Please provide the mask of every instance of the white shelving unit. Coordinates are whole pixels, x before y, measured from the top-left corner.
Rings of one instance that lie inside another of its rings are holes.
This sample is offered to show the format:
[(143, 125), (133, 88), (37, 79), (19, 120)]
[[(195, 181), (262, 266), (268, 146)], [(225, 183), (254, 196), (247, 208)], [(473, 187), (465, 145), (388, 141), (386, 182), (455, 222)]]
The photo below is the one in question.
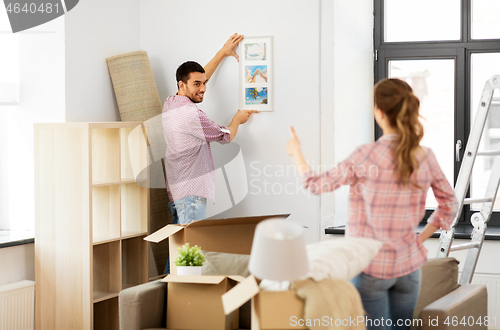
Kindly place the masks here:
[(35, 124), (36, 231), (35, 235), (36, 281), (36, 329), (118, 329), (118, 294), (122, 289), (147, 282), (149, 277), (148, 243), (142, 239), (148, 235), (149, 221), (149, 191), (147, 187), (148, 173), (144, 170), (135, 180), (134, 169), (148, 169), (147, 148), (140, 122), (113, 122), (109, 123), (81, 123)]

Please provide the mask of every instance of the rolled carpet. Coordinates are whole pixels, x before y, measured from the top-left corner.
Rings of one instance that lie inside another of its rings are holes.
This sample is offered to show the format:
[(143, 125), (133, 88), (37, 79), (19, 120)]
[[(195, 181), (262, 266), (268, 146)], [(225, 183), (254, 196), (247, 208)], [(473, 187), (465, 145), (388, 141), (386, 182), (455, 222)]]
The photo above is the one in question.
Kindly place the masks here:
[(143, 51), (136, 51), (106, 58), (116, 97), (122, 121), (145, 121), (157, 115), (161, 114), (162, 108), (161, 102), (148, 57), (147, 52)]

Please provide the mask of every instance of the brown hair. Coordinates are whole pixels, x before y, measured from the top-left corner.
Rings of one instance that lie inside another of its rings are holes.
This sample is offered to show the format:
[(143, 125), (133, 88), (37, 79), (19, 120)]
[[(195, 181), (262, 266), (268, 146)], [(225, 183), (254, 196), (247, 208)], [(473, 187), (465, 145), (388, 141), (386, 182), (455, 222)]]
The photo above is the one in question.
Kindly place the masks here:
[(417, 153), (420, 149), (420, 142), (423, 136), (423, 127), (419, 120), (419, 113), (420, 101), (413, 93), (412, 89), (406, 82), (399, 79), (384, 79), (376, 84), (374, 90), (374, 98), (375, 106), (378, 108), (387, 116), (390, 126), (397, 130), (397, 136), (393, 144), (393, 151), (395, 156), (396, 168), (400, 181), (404, 186), (409, 183), (421, 189), (421, 187), (410, 180), (411, 175), (419, 166), (419, 162), (417, 158)]
[(190, 75), (192, 72), (196, 72), (205, 73), (205, 71), (203, 67), (198, 63), (193, 61), (187, 61), (182, 64), (177, 68), (176, 75), (177, 85), (179, 89), (179, 82), (182, 81), (186, 84), (189, 79)]

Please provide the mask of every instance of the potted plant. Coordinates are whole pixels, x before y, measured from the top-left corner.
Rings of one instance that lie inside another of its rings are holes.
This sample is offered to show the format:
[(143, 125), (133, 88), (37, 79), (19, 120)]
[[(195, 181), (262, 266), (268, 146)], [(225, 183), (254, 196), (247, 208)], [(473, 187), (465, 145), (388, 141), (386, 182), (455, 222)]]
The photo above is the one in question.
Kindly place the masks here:
[(201, 252), (201, 248), (196, 245), (194, 247), (190, 247), (188, 242), (180, 248), (179, 247), (177, 257), (175, 263), (177, 267), (177, 275), (201, 275), (202, 266), (205, 260), (205, 256)]

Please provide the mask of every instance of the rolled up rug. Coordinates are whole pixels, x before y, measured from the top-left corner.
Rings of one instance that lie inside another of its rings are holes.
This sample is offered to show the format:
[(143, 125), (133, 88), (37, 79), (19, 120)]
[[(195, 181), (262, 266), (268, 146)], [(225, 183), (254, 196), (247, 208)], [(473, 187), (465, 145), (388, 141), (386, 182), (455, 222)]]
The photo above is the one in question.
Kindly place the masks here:
[(157, 115), (161, 114), (162, 106), (147, 53), (144, 51), (136, 51), (106, 58), (114, 89), (122, 121), (145, 121)]

